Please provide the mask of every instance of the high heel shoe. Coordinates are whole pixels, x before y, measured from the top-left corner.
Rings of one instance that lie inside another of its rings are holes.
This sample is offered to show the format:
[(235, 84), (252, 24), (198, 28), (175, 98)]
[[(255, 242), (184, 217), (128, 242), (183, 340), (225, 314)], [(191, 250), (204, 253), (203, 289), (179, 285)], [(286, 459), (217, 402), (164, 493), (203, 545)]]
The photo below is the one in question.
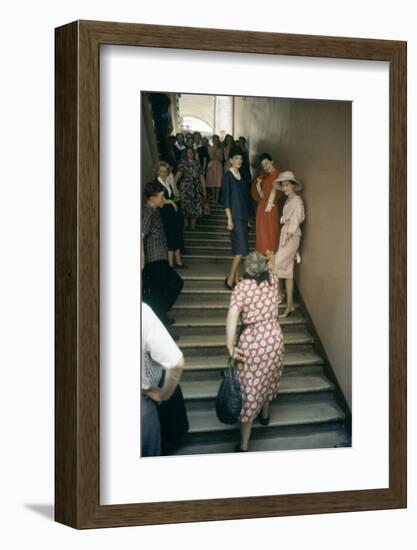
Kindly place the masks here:
[(268, 426), (270, 422), (270, 418), (269, 414), (267, 418), (264, 417), (260, 414), (258, 417), (258, 419), (261, 425), (266, 426)]
[(228, 289), (230, 290), (234, 290), (233, 289), (235, 285), (236, 284), (230, 285), (229, 285), (227, 281), (228, 277), (226, 277), (224, 282), (224, 286)]
[(295, 308), (294, 307), (290, 308), (287, 307), (283, 314), (279, 315), (280, 318), (286, 318), (294, 314), (295, 310)]

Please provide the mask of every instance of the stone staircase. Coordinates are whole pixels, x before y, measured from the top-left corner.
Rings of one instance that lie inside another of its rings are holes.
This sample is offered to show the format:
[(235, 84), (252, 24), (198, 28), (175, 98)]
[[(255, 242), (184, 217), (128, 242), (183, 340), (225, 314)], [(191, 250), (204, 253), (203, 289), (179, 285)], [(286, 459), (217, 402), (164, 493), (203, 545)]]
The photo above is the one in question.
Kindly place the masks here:
[[(194, 454), (232, 452), (239, 439), (239, 425), (224, 425), (217, 420), (214, 402), (221, 379), (220, 371), (227, 365), (225, 325), (231, 292), (224, 288), (223, 282), (231, 262), (230, 236), (226, 228), (224, 209), (220, 206), (212, 206), (211, 216), (201, 219), (195, 230), (185, 232), (185, 244), (186, 254), (182, 256), (189, 269), (179, 271), (184, 280), (184, 288), (171, 313), (177, 319), (173, 329), (179, 337), (177, 343), (185, 355), (186, 365), (181, 384), (186, 403), (190, 426), (190, 430), (177, 454)], [(296, 302), (296, 314), (280, 321), (283, 330), (286, 350), (285, 364), (278, 396), (272, 403), (270, 411), (271, 421), (267, 427), (254, 423), (249, 449), (256, 451), (319, 448), (350, 446), (350, 439), (346, 426), (347, 415), (335, 398), (334, 385), (326, 375), (323, 359), (316, 350), (314, 339), (309, 330), (307, 319), (300, 305)], [(255, 249), (255, 233), (250, 231), (249, 244), (250, 251)]]

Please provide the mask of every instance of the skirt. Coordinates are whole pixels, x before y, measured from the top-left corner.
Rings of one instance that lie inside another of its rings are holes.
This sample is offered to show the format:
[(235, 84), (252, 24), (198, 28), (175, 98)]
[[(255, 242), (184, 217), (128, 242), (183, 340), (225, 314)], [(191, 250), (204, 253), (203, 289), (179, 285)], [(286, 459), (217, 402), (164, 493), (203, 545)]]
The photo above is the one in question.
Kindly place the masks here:
[(233, 220), (233, 229), (231, 233), (232, 255), (240, 255), (245, 256), (249, 253), (248, 244), (248, 224), (247, 220)]
[(294, 235), (289, 239), (284, 247), (282, 245), (283, 241), (286, 236), (286, 232), (281, 232), (280, 245), (275, 256), (275, 269), (279, 279), (293, 279), (294, 261), (299, 247), (300, 237), (296, 235)]
[(214, 159), (208, 163), (206, 179), (206, 187), (211, 187), (220, 188), (222, 183), (223, 173), (223, 169), (222, 162), (218, 160)]

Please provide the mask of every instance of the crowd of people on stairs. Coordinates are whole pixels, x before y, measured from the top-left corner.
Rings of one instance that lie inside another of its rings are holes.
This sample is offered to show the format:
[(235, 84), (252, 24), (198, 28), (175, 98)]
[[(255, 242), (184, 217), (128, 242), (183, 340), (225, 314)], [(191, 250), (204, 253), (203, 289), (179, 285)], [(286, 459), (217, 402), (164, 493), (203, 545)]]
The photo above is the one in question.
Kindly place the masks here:
[[(200, 219), (210, 215), (210, 204), (222, 204), (225, 212), (225, 224), (231, 236), (232, 263), (223, 283), (232, 292), (226, 325), (227, 350), (237, 362), (242, 396), (240, 423), (241, 438), (236, 451), (247, 451), (253, 423), (257, 418), (263, 426), (269, 424), (269, 404), (277, 395), (284, 359), (284, 341), (279, 323), (278, 306), (284, 299), (279, 280), (285, 280), (286, 308), (281, 317), (285, 318), (294, 313), (293, 289), (294, 263), (300, 261), (299, 250), (301, 235), (300, 225), (304, 222), (304, 205), (299, 193), (303, 186), (290, 170), (281, 172), (269, 153), (262, 153), (257, 160), (261, 173), (253, 180), (246, 139), (242, 135), (237, 141), (228, 133), (222, 142), (219, 136), (204, 137), (199, 132), (170, 135), (164, 140), (162, 157), (155, 167), (155, 178), (142, 186), (143, 196), (141, 215), (142, 319), (142, 367), (141, 434), (142, 456), (174, 453), (188, 429), (187, 413), (179, 382), (184, 365), (184, 356), (176, 344), (172, 326), (176, 321), (168, 314), (181, 292), (184, 283), (177, 270), (188, 268), (183, 259), (185, 230), (194, 231)], [(252, 224), (256, 224), (256, 251), (249, 250), (249, 233)], [(241, 258), (245, 258), (243, 278), (240, 271)], [(240, 318), (241, 330), (237, 330)]]

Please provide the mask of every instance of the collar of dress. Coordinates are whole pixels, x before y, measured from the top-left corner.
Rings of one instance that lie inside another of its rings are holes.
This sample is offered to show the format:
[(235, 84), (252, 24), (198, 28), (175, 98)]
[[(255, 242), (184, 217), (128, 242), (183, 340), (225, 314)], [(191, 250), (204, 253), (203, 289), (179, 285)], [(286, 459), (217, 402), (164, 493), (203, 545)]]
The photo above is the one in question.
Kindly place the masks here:
[(236, 175), (236, 173), (231, 166), (229, 169), (233, 175), (236, 179), (241, 180), (241, 176), (239, 172)]
[(170, 184), (166, 181), (164, 182), (158, 175), (158, 180), (165, 188), (168, 192), (170, 197), (172, 194), (172, 189)]

